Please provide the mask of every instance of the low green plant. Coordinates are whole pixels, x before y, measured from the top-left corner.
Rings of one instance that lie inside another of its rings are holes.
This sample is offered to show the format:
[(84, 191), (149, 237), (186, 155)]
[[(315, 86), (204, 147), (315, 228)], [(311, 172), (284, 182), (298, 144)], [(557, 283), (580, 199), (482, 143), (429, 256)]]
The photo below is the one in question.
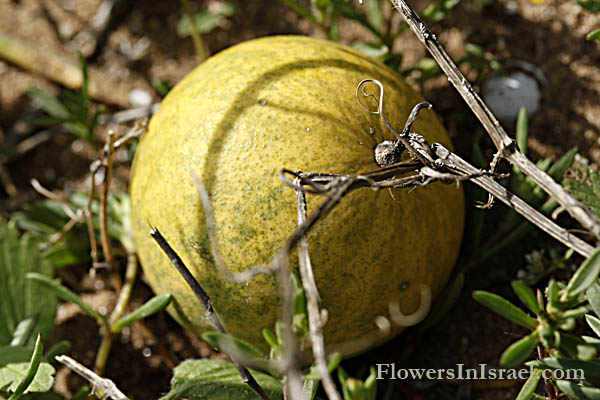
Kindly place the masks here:
[(82, 86), (78, 91), (64, 90), (60, 96), (56, 97), (36, 88), (29, 88), (24, 92), (32, 97), (38, 104), (49, 116), (37, 120), (36, 124), (44, 126), (50, 126), (61, 125), (65, 127), (67, 131), (80, 138), (91, 143), (93, 140), (95, 128), (97, 127), (99, 118), (107, 109), (102, 105), (94, 106), (90, 96), (88, 86), (89, 82), (87, 68), (87, 61), (79, 54), (79, 61), (83, 76)]

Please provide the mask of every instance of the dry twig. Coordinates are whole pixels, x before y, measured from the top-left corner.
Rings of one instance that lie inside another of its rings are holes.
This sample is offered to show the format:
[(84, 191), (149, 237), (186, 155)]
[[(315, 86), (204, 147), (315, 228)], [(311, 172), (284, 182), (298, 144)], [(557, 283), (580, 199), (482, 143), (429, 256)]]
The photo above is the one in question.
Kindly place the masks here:
[(561, 185), (556, 182), (547, 174), (541, 170), (524, 155), (518, 149), (514, 142), (503, 129), (499, 122), (454, 63), (435, 37), (405, 0), (390, 0), (394, 6), (407, 22), (410, 28), (429, 51), (433, 57), (485, 128), (501, 155), (517, 167), (550, 195), (567, 210), (569, 214), (591, 233), (596, 240), (600, 240), (600, 221), (596, 215), (569, 194)]
[(115, 400), (128, 400), (127, 396), (125, 396), (111, 380), (101, 377), (75, 360), (65, 355), (60, 355), (55, 357), (57, 361), (63, 364), (75, 372), (89, 382), (95, 390), (101, 391), (102, 398), (109, 398)]

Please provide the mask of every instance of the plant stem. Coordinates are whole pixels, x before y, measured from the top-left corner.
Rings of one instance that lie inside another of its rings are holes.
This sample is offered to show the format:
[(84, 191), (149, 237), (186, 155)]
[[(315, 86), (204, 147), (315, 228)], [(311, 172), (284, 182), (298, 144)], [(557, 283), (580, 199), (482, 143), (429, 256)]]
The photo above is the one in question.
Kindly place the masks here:
[(202, 36), (199, 31), (195, 21), (193, 11), (190, 4), (188, 0), (181, 0), (184, 10), (185, 15), (188, 19), (190, 26), (191, 30), (191, 34), (197, 54), (203, 62), (208, 56), (208, 51), (204, 42)]
[[(319, 307), (319, 296), (312, 268), (309, 251), (309, 245), (306, 236), (303, 236), (298, 244), (299, 264), (302, 284), (307, 298), (307, 309), (309, 321), (309, 328), (314, 358), (318, 366), (325, 392), (330, 400), (341, 400), (332, 377), (329, 371), (326, 359), (326, 353), (322, 331), (323, 323)], [(301, 225), (306, 220), (307, 214), (307, 209), (305, 193), (303, 191), (296, 189), (298, 201), (298, 225)], [(298, 178), (294, 183), (299, 184)]]
[(488, 133), (501, 155), (517, 167), (550, 195), (574, 218), (593, 235), (596, 240), (600, 240), (600, 219), (586, 207), (574, 198), (559, 184), (550, 176), (541, 170), (519, 151), (514, 141), (510, 138), (494, 115), (480, 97), (472, 88), (468, 81), (456, 66), (434, 35), (421, 20), (405, 0), (390, 0), (399, 13), (404, 17), (410, 28), (429, 51), (440, 67), (480, 121)]
[(103, 337), (97, 355), (94, 369), (97, 374), (102, 375), (104, 371), (110, 351), (115, 335), (119, 333), (113, 331), (112, 326), (121, 318), (125, 311), (130, 300), (137, 273), (138, 266), (136, 254), (130, 253), (127, 257), (127, 264), (125, 276), (125, 281), (122, 288), (119, 293), (119, 297), (116, 305), (108, 320), (108, 324), (104, 328)]

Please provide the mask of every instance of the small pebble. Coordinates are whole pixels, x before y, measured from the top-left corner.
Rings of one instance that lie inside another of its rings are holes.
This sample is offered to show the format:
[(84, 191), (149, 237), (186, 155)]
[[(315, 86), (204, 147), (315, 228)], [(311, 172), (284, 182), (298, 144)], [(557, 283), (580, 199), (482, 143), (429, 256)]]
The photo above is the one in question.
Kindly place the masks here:
[(521, 107), (526, 107), (529, 117), (539, 110), (541, 97), (541, 93), (537, 81), (532, 77), (522, 72), (517, 72), (507, 76), (495, 76), (486, 81), (483, 86), (483, 98), (496, 117), (509, 127), (512, 127), (516, 120)]
[(152, 98), (150, 94), (143, 90), (139, 89), (134, 89), (129, 92), (128, 97), (130, 102), (134, 108), (149, 107), (152, 103)]

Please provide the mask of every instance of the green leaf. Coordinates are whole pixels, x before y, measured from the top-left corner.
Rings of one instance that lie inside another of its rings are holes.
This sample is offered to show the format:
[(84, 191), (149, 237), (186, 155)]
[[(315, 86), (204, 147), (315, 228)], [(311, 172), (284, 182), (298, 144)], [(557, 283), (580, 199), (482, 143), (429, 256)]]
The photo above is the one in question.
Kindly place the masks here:
[(539, 383), (540, 379), (542, 375), (542, 371), (536, 368), (533, 373), (529, 377), (525, 383), (520, 390), (516, 400), (529, 400), (535, 391)]
[(533, 330), (537, 327), (538, 321), (528, 315), (519, 308), (503, 298), (495, 294), (483, 291), (476, 291), (472, 294), (474, 299), (481, 304), (507, 319), (523, 327)]
[(571, 399), (576, 400), (596, 400), (600, 399), (600, 388), (585, 387), (570, 381), (564, 380), (557, 380), (555, 382), (559, 389)]
[(598, 0), (577, 0), (577, 4), (589, 11), (593, 13), (599, 13), (600, 11), (600, 1)]
[[(202, 360), (186, 360), (174, 369), (174, 376), (171, 381), (171, 391), (160, 399), (162, 400), (171, 400), (181, 398), (192, 400), (256, 400), (257, 396), (242, 380), (236, 367), (230, 362), (219, 360), (200, 359)], [(259, 372), (251, 371), (252, 374), (267, 394), (271, 400), (279, 400), (283, 399), (282, 383), (268, 375)]]
[(532, 333), (511, 344), (503, 353), (500, 359), (500, 365), (505, 368), (512, 368), (521, 364), (529, 358), (539, 342), (539, 336), (537, 332), (532, 332)]
[(310, 400), (314, 399), (317, 393), (319, 386), (320, 382), (317, 380), (307, 379), (303, 381), (303, 392), (306, 398)]
[(50, 390), (53, 383), (53, 378), (54, 368), (46, 363), (41, 363), (43, 350), (42, 336), (38, 334), (33, 352), (29, 363), (12, 364), (8, 364), (0, 368), (0, 387), (8, 388), (6, 390), (13, 393), (8, 400), (18, 400), (25, 392), (44, 392)]
[(36, 319), (35, 317), (28, 317), (20, 322), (15, 329), (13, 333), (13, 337), (10, 343), (10, 346), (23, 346), (27, 343), (30, 343), (34, 335), (33, 333), (34, 331)]
[(536, 296), (533, 290), (527, 285), (520, 281), (513, 281), (512, 286), (513, 290), (520, 300), (530, 311), (536, 315), (539, 315), (541, 312), (537, 300)]
[(21, 363), (27, 362), (30, 358), (33, 350), (33, 346), (0, 346), (0, 367), (8, 364)]
[(593, 40), (600, 41), (600, 29), (597, 29), (591, 32), (586, 36), (586, 40)]
[(600, 360), (584, 361), (572, 359), (549, 357), (538, 360), (528, 362), (527, 365), (538, 369), (551, 370), (573, 371), (573, 373), (578, 370), (583, 371), (583, 376), (587, 379), (597, 380), (600, 379)]
[(365, 4), (366, 17), (369, 22), (378, 32), (382, 33), (384, 28), (384, 20), (382, 8), (382, 1), (367, 1)]
[(242, 340), (225, 333), (213, 332), (207, 332), (201, 335), (201, 338), (210, 345), (222, 352), (229, 355), (234, 358), (242, 361), (244, 365), (250, 366), (254, 368), (272, 372), (276, 375), (277, 371), (272, 371), (272, 365), (263, 355), (251, 345)]
[(172, 294), (164, 294), (162, 295), (158, 295), (149, 300), (136, 310), (118, 320), (111, 328), (113, 333), (118, 333), (125, 327), (131, 325), (131, 324), (154, 314), (166, 308), (172, 300)]
[(353, 43), (352, 47), (362, 53), (368, 56), (376, 59), (383, 60), (389, 52), (389, 48), (385, 44), (377, 43), (369, 43), (357, 41), (358, 42)]
[(596, 281), (586, 292), (586, 297), (596, 316), (600, 317), (600, 286)]
[[(224, 19), (233, 16), (237, 10), (237, 5), (232, 2), (225, 2), (220, 10), (215, 13), (207, 9), (196, 12), (193, 16), (194, 22), (200, 34), (209, 33), (219, 26)], [(189, 19), (185, 17), (178, 22), (177, 31), (180, 36), (185, 37), (191, 35), (192, 31)]]
[[(309, 380), (313, 380), (318, 381), (322, 379), (319, 367), (314, 363), (309, 369), (308, 371), (303, 374), (303, 378)], [(334, 371), (340, 364), (342, 360), (341, 353), (333, 353), (328, 356), (328, 369), (330, 373)]]
[(593, 359), (596, 355), (597, 351), (595, 346), (587, 343), (579, 337), (562, 332), (558, 332), (559, 338), (558, 348), (561, 353), (562, 354), (570, 358), (586, 361)]
[(65, 340), (64, 340), (55, 344), (49, 349), (45, 355), (46, 360), (50, 362), (55, 362), (55, 357), (61, 355), (66, 354), (71, 348), (72, 347), (70, 342)]
[(36, 273), (28, 273), (27, 278), (44, 286), (51, 290), (55, 295), (66, 301), (72, 302), (79, 306), (84, 312), (98, 320), (101, 324), (106, 322), (106, 319), (82, 301), (80, 297), (65, 286), (61, 284), (58, 279), (54, 280), (46, 276)]
[(557, 162), (552, 165), (548, 171), (548, 174), (555, 180), (559, 182), (562, 181), (563, 177), (566, 172), (572, 165), (578, 152), (577, 147), (572, 148), (560, 158)]
[(562, 301), (572, 300), (592, 286), (597, 279), (600, 273), (600, 248), (598, 248), (578, 269), (571, 278), (566, 288), (561, 297)]
[(25, 94), (31, 96), (38, 105), (40, 107), (47, 113), (52, 117), (61, 120), (71, 120), (71, 115), (67, 107), (55, 97), (44, 92), (36, 88), (30, 88), (25, 90)]
[[(40, 332), (43, 338), (47, 338), (53, 328), (57, 305), (57, 299), (52, 293), (37, 284), (26, 279), (26, 273), (31, 272), (36, 272), (46, 277), (50, 277), (52, 273), (52, 266), (47, 262), (43, 260), (38, 247), (38, 243), (32, 235), (25, 234), (19, 238), (19, 232), (13, 223), (9, 224), (0, 221), (0, 346), (8, 344), (15, 338), (17, 328), (28, 318), (33, 318), (35, 323), (27, 327), (29, 332)], [(35, 339), (35, 335), (30, 335), (26, 338), (22, 337), (18, 339), (21, 344), (32, 344)]]
[(516, 140), (519, 148), (522, 153), (526, 155), (528, 147), (528, 118), (527, 111), (525, 107), (521, 107), (518, 115), (516, 127)]
[(600, 216), (600, 174), (589, 167), (580, 163), (576, 163), (573, 167), (566, 172), (563, 183), (574, 197), (579, 200), (593, 211), (598, 216)]
[(600, 319), (591, 315), (586, 315), (585, 317), (588, 324), (596, 334), (600, 337)]

